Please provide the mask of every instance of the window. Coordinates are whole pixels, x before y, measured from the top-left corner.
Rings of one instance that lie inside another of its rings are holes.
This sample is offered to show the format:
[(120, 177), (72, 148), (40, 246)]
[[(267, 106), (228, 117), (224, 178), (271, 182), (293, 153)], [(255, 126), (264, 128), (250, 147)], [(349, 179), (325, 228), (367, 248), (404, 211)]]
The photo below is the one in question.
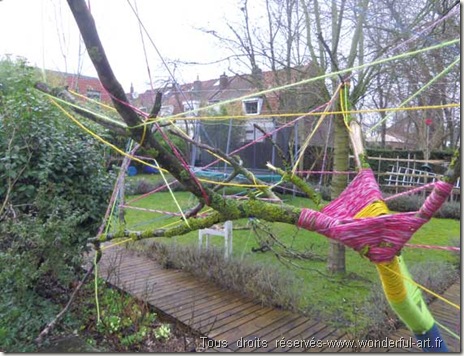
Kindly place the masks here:
[(221, 112), (221, 105), (216, 105), (214, 104), (218, 104), (219, 102), (219, 100), (210, 100), (208, 103), (209, 107), (210, 106), (215, 105), (214, 106), (213, 106), (212, 111), (213, 109), (215, 113), (218, 114)]
[(173, 114), (174, 109), (173, 105), (163, 105), (160, 110), (159, 116), (164, 117), (169, 116)]
[(200, 106), (200, 102), (196, 100), (192, 100), (190, 101), (185, 101), (182, 103), (184, 108), (184, 112), (186, 112), (185, 117), (194, 117), (198, 116), (198, 110)]
[(87, 89), (87, 91), (86, 96), (91, 99), (96, 100), (101, 100), (101, 92), (96, 90), (91, 89)]
[(262, 98), (249, 98), (251, 99), (246, 99), (242, 101), (242, 106), (243, 110), (246, 115), (259, 115), (261, 112), (263, 100)]

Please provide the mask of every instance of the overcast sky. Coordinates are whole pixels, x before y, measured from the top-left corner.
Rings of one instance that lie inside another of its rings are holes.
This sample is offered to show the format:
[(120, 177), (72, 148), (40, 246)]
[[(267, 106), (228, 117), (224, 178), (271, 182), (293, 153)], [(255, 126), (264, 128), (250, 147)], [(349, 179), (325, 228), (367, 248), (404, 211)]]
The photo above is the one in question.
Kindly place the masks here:
[[(2, 0), (0, 4), (0, 55), (24, 56), (34, 66), (74, 73), (80, 70), (81, 74), (97, 76), (80, 40), (77, 26), (65, 0)], [(219, 49), (215, 44), (213, 38), (193, 28), (204, 27), (217, 30), (223, 29), (226, 17), (229, 22), (238, 11), (238, 0), (130, 0), (132, 5), (137, 7), (141, 20), (164, 59), (169, 63), (170, 70), (174, 71), (173, 60), (207, 62), (223, 58)], [(102, 41), (114, 72), (127, 92), (132, 82), (136, 91), (141, 92), (150, 87), (147, 69), (138, 21), (127, 0), (88, 0)], [(218, 65), (198, 66), (181, 66), (175, 70), (175, 77), (180, 83), (193, 81), (198, 75), (201, 80), (214, 79), (227, 70), (228, 63)], [(144, 40), (151, 72), (153, 80), (167, 79), (169, 75), (149, 39), (144, 33)]]

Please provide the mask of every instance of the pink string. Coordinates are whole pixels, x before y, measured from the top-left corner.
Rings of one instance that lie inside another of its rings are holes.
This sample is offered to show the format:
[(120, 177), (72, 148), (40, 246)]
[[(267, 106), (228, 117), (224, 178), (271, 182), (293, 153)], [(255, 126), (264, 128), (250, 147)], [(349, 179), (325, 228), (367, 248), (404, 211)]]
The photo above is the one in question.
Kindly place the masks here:
[(144, 208), (127, 205), (120, 205), (120, 207), (125, 208), (127, 208), (135, 210), (150, 212), (155, 213), (159, 213), (164, 215), (175, 216), (182, 216), (182, 214), (178, 213), (164, 211), (153, 209)]
[(440, 23), (444, 21), (448, 18), (458, 13), (459, 7), (460, 6), (455, 6), (448, 14), (434, 21), (429, 25), (423, 29), (407, 40), (401, 43), (397, 46), (389, 50), (387, 53), (392, 53), (399, 50), (403, 49), (406, 44), (415, 40), (421, 36), (424, 33), (429, 30), (431, 30)]
[(455, 251), (460, 252), (460, 247), (450, 246), (446, 246), (428, 245), (414, 244), (410, 244), (406, 243), (405, 246), (408, 247), (415, 248), (434, 249), (438, 250)]
[[(299, 117), (273, 130), (241, 147), (228, 154), (232, 155), (237, 153), (254, 144), (263, 140), (268, 137), (272, 136), (275, 133), (283, 129), (292, 125), (298, 121), (306, 117), (307, 114)], [(329, 104), (329, 102), (328, 102), (324, 104), (323, 104), (316, 108), (315, 108), (307, 113), (309, 114), (314, 112), (319, 111)], [(218, 159), (214, 161), (205, 166), (201, 167), (203, 169), (209, 168), (211, 166), (221, 161)]]
[(139, 196), (127, 202), (126, 203), (126, 204), (130, 204), (142, 199), (159, 191), (163, 189), (167, 188), (167, 186), (175, 183), (177, 181), (173, 181), (168, 184), (165, 184), (149, 192)]
[(390, 196), (384, 199), (384, 201), (389, 201), (397, 198), (403, 196), (413, 194), (422, 190), (426, 189), (435, 185), (435, 182), (431, 182), (422, 186), (412, 189), (407, 190), (407, 191)]
[(295, 172), (295, 173), (300, 174), (338, 174), (342, 175), (356, 174), (359, 172), (355, 171), (325, 171), (323, 170), (319, 171), (303, 170), (300, 170)]

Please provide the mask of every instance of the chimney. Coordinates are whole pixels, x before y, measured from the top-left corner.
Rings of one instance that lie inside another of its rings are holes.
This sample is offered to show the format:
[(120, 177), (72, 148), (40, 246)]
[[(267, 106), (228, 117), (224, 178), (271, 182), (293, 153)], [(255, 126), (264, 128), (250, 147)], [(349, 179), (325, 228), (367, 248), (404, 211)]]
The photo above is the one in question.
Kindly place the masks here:
[(197, 78), (193, 83), (193, 87), (192, 90), (193, 98), (197, 100), (200, 100), (201, 96), (202, 82), (200, 81), (198, 75)]
[(259, 89), (263, 84), (263, 73), (261, 69), (257, 66), (254, 66), (252, 69), (252, 77), (255, 82), (255, 84)]
[(220, 74), (219, 82), (221, 91), (227, 87), (228, 83), (228, 78), (226, 74), (224, 72), (221, 76)]

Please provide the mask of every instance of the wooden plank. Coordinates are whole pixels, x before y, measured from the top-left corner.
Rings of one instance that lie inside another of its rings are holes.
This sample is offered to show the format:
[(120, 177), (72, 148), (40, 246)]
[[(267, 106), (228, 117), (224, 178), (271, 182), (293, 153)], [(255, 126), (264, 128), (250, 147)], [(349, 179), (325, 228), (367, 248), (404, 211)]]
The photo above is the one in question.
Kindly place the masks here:
[[(288, 339), (318, 339), (343, 340), (347, 335), (314, 320), (285, 311), (268, 307), (263, 307), (250, 299), (235, 293), (215, 287), (198, 279), (183, 271), (162, 269), (157, 263), (143, 256), (122, 249), (105, 252), (99, 271), (110, 274), (112, 281), (132, 294), (142, 298), (163, 312), (176, 318), (200, 332), (207, 333), (208, 337), (216, 339), (225, 339), (230, 343), (229, 351), (270, 351), (281, 352), (285, 351), (298, 352), (303, 351), (304, 347), (294, 348), (276, 346), (275, 341), (284, 336)], [(444, 325), (448, 325), (453, 330), (459, 328), (458, 334), (460, 334), (460, 312), (438, 299), (430, 305), (433, 316)], [(460, 281), (456, 281), (442, 296), (460, 305)], [(268, 342), (268, 347), (260, 349), (255, 347), (257, 343), (241, 348), (236, 342), (241, 339), (256, 341), (258, 337)], [(461, 343), (444, 332), (443, 337), (451, 351), (460, 351)], [(418, 348), (411, 347), (402, 349), (390, 348), (366, 350), (360, 351), (403, 352), (411, 352), (422, 351)], [(390, 339), (396, 340), (413, 336), (408, 329), (400, 329), (391, 334)], [(311, 352), (352, 352), (351, 348), (331, 348), (327, 347), (317, 350), (313, 349), (305, 350)]]
[(234, 351), (246, 352), (253, 351), (257, 349), (262, 349), (269, 346), (268, 339), (266, 339), (266, 344), (263, 343), (266, 334), (275, 329), (281, 325), (288, 325), (290, 321), (296, 318), (291, 319), (292, 313), (287, 311), (281, 313), (275, 317), (270, 314), (265, 314), (260, 319), (251, 321), (251, 325), (256, 324), (258, 326), (249, 330), (249, 325), (247, 322), (246, 327), (240, 327), (240, 333), (232, 335), (234, 337), (226, 336), (229, 343), (229, 348)]
[[(278, 322), (266, 325), (265, 327), (261, 329), (259, 335), (256, 335), (255, 333), (244, 335), (243, 338), (245, 340), (253, 340), (253, 338), (259, 337), (263, 340), (267, 340), (268, 346), (262, 347), (259, 349), (267, 350), (271, 348), (270, 341), (271, 341), (282, 337), (286, 331), (286, 330), (291, 329), (308, 321), (308, 318), (292, 313), (288, 313), (281, 319)], [(240, 347), (239, 348), (237, 344), (237, 351), (242, 352), (247, 352), (256, 351), (257, 348), (253, 346)]]
[[(312, 327), (301, 328), (291, 333), (293, 334), (287, 338), (293, 340), (299, 340), (308, 341), (314, 340), (316, 344), (309, 344), (309, 347), (304, 344), (298, 347), (280, 346), (273, 350), (273, 352), (286, 352), (290, 351), (295, 352), (321, 352), (323, 348), (328, 347), (325, 343), (328, 336), (332, 333), (334, 329), (318, 322), (317, 324), (310, 326)], [(317, 343), (318, 341), (323, 343), (321, 346)]]
[[(160, 298), (171, 295), (174, 295), (180, 292), (191, 289), (198, 289), (198, 284), (194, 280), (193, 282), (189, 276), (184, 277), (180, 276), (170, 280), (162, 281), (161, 282), (156, 278), (152, 279), (154, 289), (149, 297), (153, 297)], [(133, 285), (131, 289), (133, 292), (137, 292), (147, 284), (141, 281), (135, 285)]]
[(253, 313), (248, 313), (242, 317), (230, 323), (227, 323), (220, 326), (214, 324), (214, 328), (209, 332), (208, 336), (212, 338), (227, 339), (235, 339), (233, 335), (237, 334), (238, 338), (246, 332), (254, 332), (249, 330), (245, 330), (245, 327), (249, 325), (258, 319), (263, 320), (259, 318), (265, 315), (271, 313), (275, 314), (275, 309), (267, 307), (261, 307)]
[(254, 302), (249, 302), (245, 303), (241, 302), (237, 302), (232, 305), (227, 305), (219, 304), (217, 309), (214, 310), (210, 313), (205, 312), (194, 321), (194, 327), (210, 336), (211, 330), (234, 323), (237, 320), (251, 314), (257, 312), (261, 309), (260, 305)]
[(208, 300), (208, 298), (217, 298), (215, 291), (207, 287), (205, 287), (200, 290), (196, 289), (187, 289), (184, 293), (173, 296), (169, 296), (159, 297), (153, 299), (153, 304), (155, 304), (159, 307), (168, 309), (175, 306), (179, 305), (181, 303), (198, 303), (205, 300)]
[(253, 313), (245, 316), (233, 322), (217, 328), (215, 327), (209, 334), (210, 337), (218, 339), (223, 339), (228, 340), (230, 345), (231, 345), (233, 341), (237, 340), (245, 334), (249, 334), (254, 333), (259, 335), (259, 330), (267, 325), (275, 322), (282, 317), (282, 312), (283, 311), (271, 308), (261, 308)]
[[(195, 302), (196, 310), (197, 314), (195, 315), (199, 316), (204, 314), (211, 310), (214, 310), (222, 306), (229, 306), (231, 309), (236, 303), (243, 302), (240, 298), (235, 295), (229, 295), (221, 293), (221, 291), (217, 291), (212, 293), (207, 297), (205, 297), (201, 300)], [(178, 314), (182, 317), (182, 312)]]
[(196, 329), (200, 331), (206, 335), (210, 334), (212, 330), (234, 322), (237, 320), (242, 318), (246, 315), (252, 314), (257, 312), (261, 309), (261, 305), (247, 303), (239, 306), (232, 310), (229, 309), (225, 311), (216, 314), (216, 315), (194, 321), (193, 325)]

